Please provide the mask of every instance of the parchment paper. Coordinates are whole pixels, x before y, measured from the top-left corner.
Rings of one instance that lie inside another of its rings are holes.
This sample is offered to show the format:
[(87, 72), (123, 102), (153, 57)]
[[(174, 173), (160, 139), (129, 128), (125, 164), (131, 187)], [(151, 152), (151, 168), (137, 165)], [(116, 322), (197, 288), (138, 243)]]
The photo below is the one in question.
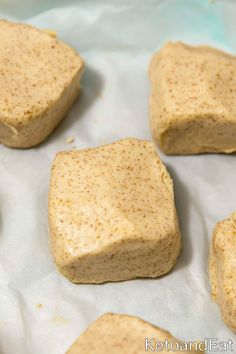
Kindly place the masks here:
[[(57, 273), (50, 253), (47, 214), (47, 198), (51, 163), (57, 151), (69, 149), (91, 147), (126, 137), (151, 139), (148, 118), (148, 99), (150, 87), (147, 75), (147, 69), (151, 55), (167, 40), (181, 40), (191, 44), (210, 44), (236, 53), (235, 19), (236, 5), (235, 1), (218, 1), (211, 3), (205, 0), (162, 0), (76, 1), (0, 0), (0, 17), (29, 23), (39, 27), (57, 30), (59, 37), (73, 46), (86, 60), (86, 68), (82, 82), (82, 93), (66, 118), (46, 142), (36, 148), (25, 150), (10, 149), (0, 145), (0, 353), (5, 354), (63, 354), (82, 331), (101, 314), (109, 311), (137, 315), (172, 332), (178, 338), (189, 340), (217, 337), (221, 340), (233, 339), (236, 354), (236, 338), (223, 323), (218, 306), (211, 302), (207, 269), (208, 261), (209, 240), (215, 223), (229, 215), (236, 207), (235, 175), (236, 171), (236, 156), (214, 155), (168, 157), (159, 153), (174, 180), (176, 203), (181, 226), (183, 249), (180, 257), (172, 272), (162, 278), (153, 280), (137, 280), (99, 285), (74, 285)], [(75, 139), (74, 144), (66, 144), (66, 139), (71, 137)]]

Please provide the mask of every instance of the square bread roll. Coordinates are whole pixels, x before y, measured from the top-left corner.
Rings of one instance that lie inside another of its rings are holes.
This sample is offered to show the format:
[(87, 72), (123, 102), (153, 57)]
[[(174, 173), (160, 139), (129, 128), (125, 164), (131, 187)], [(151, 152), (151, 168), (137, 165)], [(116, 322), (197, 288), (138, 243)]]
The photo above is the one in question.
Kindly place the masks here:
[(132, 139), (125, 139), (111, 144), (79, 151), (68, 151), (58, 153), (53, 163), (51, 175), (49, 199), (49, 219), (52, 249), (56, 264), (62, 274), (74, 283), (101, 283), (109, 281), (117, 281), (139, 277), (157, 277), (169, 272), (175, 263), (180, 251), (180, 236), (178, 222), (175, 207), (172, 181), (166, 169), (156, 154), (154, 147), (151, 142)]
[(215, 228), (213, 234), (210, 251), (209, 269), (211, 284), (211, 288), (212, 298), (219, 304), (223, 319), (227, 326), (236, 334), (236, 211), (229, 218), (218, 223)]
[(0, 143), (4, 144), (10, 147), (25, 148), (31, 147), (40, 143), (48, 136), (63, 118), (79, 93), (79, 85), (84, 65), (83, 61), (77, 53), (70, 47), (66, 44), (58, 40), (55, 36), (25, 24), (14, 23), (0, 19)]
[[(199, 350), (197, 342), (192, 344), (192, 348), (185, 342), (181, 345), (181, 341), (175, 338), (167, 331), (159, 328), (137, 317), (126, 315), (122, 315), (110, 313), (106, 313), (100, 317), (88, 327), (86, 331), (82, 333), (66, 353), (67, 354), (142, 354), (155, 351), (156, 352), (168, 353), (172, 352), (179, 353), (205, 353)], [(173, 344), (173, 348), (178, 350), (168, 350)], [(162, 348), (159, 343), (164, 343)], [(165, 346), (166, 340), (168, 344)]]
[(149, 70), (151, 85), (150, 110), (151, 128), (153, 136), (162, 150), (167, 154), (193, 154), (211, 152), (218, 152), (231, 153), (236, 151), (236, 57), (219, 50), (204, 46), (194, 47), (178, 42), (176, 43), (168, 43), (152, 58)]

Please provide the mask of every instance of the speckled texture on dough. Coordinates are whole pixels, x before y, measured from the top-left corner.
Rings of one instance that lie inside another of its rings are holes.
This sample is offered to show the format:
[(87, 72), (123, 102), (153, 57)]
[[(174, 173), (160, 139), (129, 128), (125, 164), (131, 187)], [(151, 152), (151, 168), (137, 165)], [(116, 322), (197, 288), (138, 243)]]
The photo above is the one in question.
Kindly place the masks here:
[(192, 47), (178, 42), (176, 43), (168, 43), (152, 58), (149, 70), (149, 75), (151, 80), (150, 115), (152, 134), (162, 150), (168, 154), (192, 154), (210, 152), (221, 152), (230, 153), (236, 151), (236, 57), (215, 49), (205, 46)]
[(229, 218), (218, 223), (215, 228), (213, 234), (210, 251), (209, 270), (211, 282), (211, 286), (212, 298), (220, 305), (222, 316), (227, 326), (236, 334), (236, 211)]
[[(176, 339), (168, 332), (150, 324), (136, 317), (127, 315), (122, 315), (107, 313), (102, 316), (92, 323), (85, 332), (81, 334), (79, 338), (75, 342), (66, 353), (67, 354), (127, 354), (141, 354), (148, 353), (145, 350), (145, 338), (149, 339), (154, 338), (153, 347), (157, 341), (164, 343), (166, 339), (170, 343), (174, 342), (179, 343), (180, 341)], [(201, 351), (191, 350), (189, 351), (185, 351), (185, 353), (204, 353)], [(170, 353), (170, 351), (162, 350), (162, 353)], [(183, 353), (183, 351), (174, 351), (177, 353)], [(150, 346), (148, 351), (151, 352)]]
[(73, 282), (84, 283), (100, 283), (108, 281), (116, 281), (139, 277), (156, 277), (166, 273), (172, 268), (175, 263), (180, 250), (180, 236), (174, 201), (172, 181), (166, 169), (156, 154), (154, 147), (151, 142), (133, 139), (125, 139), (111, 144), (79, 151), (70, 151), (58, 153), (53, 163), (51, 175), (49, 202), (49, 219), (52, 248), (56, 263), (61, 273)]
[(9, 22), (10, 21), (0, 20), (0, 143), (4, 144), (10, 147), (27, 148), (38, 144), (46, 138), (58, 124), (64, 116), (79, 93), (79, 84), (83, 69), (83, 61), (72, 48), (44, 31), (41, 31), (29, 25)]

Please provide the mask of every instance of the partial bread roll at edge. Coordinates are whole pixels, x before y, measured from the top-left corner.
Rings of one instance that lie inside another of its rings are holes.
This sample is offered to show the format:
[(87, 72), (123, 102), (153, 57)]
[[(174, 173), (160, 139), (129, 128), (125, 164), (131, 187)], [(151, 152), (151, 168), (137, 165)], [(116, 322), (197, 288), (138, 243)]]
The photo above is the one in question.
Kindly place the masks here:
[(214, 230), (211, 243), (209, 265), (209, 269), (211, 284), (212, 297), (219, 305), (223, 319), (227, 326), (236, 334), (236, 211), (229, 218), (222, 221), (217, 224)]
[(154, 146), (151, 142), (134, 139), (126, 139), (95, 148), (61, 152), (57, 154), (52, 166), (49, 197), (49, 220), (52, 249), (56, 264), (61, 273), (74, 283), (100, 283), (108, 281), (118, 281), (141, 277), (157, 277), (169, 272), (175, 263), (180, 251), (180, 235), (177, 215), (175, 207), (172, 181), (165, 167), (157, 155)]
[[(167, 331), (159, 328), (134, 316), (107, 313), (100, 317), (88, 327), (88, 329), (83, 333), (78, 338), (65, 354), (143, 354), (149, 352), (153, 352), (153, 349), (160, 348), (163, 350), (155, 350), (155, 352), (170, 353), (174, 351), (168, 350), (172, 344), (174, 350), (177, 349), (174, 353), (204, 353), (204, 351), (199, 351), (197, 342), (192, 343), (192, 348), (189, 343), (184, 343), (175, 338)], [(165, 344), (167, 340), (166, 346), (160, 347), (161, 343)], [(184, 350), (180, 350), (182, 344)]]
[(83, 61), (79, 55), (69, 46), (46, 32), (25, 24), (14, 23), (4, 20), (0, 20), (0, 143), (4, 144), (10, 147), (27, 148), (38, 144), (44, 140), (53, 130), (63, 118), (79, 93), (80, 81), (84, 65)]
[(151, 82), (150, 113), (150, 119), (152, 134), (160, 147), (166, 154), (193, 154), (211, 152), (218, 152), (231, 153), (236, 151), (236, 102), (235, 98), (236, 88), (236, 57), (219, 50), (206, 46), (191, 46), (179, 42), (175, 43), (168, 43), (157, 53), (152, 58), (149, 69), (149, 74)]

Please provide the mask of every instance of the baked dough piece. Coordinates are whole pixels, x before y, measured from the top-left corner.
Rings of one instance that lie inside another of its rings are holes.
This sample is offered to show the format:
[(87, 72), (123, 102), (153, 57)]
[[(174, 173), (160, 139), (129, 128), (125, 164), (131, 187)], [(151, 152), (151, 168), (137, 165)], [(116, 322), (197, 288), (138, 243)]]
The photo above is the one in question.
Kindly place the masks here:
[(12, 147), (27, 148), (38, 144), (44, 140), (60, 122), (72, 104), (79, 92), (79, 84), (84, 65), (82, 60), (71, 47), (45, 32), (25, 24), (13, 23), (4, 20), (0, 20), (0, 143)]
[(229, 218), (218, 223), (215, 228), (213, 234), (210, 251), (209, 274), (210, 272), (211, 287), (212, 297), (220, 306), (223, 319), (228, 327), (236, 334), (236, 211)]
[(180, 250), (180, 236), (174, 201), (172, 181), (166, 169), (156, 154), (152, 143), (134, 139), (127, 139), (104, 146), (77, 151), (58, 152), (53, 164), (51, 176), (49, 200), (49, 218), (52, 248), (56, 263), (61, 273), (73, 282), (82, 283), (100, 283), (108, 281), (118, 281), (138, 277), (156, 277), (167, 273), (174, 265)]
[(168, 154), (192, 154), (210, 152), (218, 152), (233, 153), (236, 149), (236, 57), (206, 46), (192, 47), (179, 42), (177, 43), (168, 43), (152, 58), (149, 71), (152, 87), (152, 91), (150, 101), (151, 123), (152, 134), (163, 151)]
[[(162, 349), (157, 342), (161, 342), (165, 344), (166, 339), (171, 346), (171, 342), (174, 349), (177, 348), (175, 343), (180, 346), (180, 341), (176, 339), (168, 332), (150, 324), (136, 317), (126, 315), (122, 315), (107, 313), (102, 316), (92, 323), (88, 328), (75, 342), (65, 354), (106, 354), (110, 353), (115, 354), (142, 354), (153, 351), (150, 346), (155, 349), (158, 348), (164, 350), (154, 350), (164, 353), (174, 352), (166, 350), (164, 345)], [(185, 349), (187, 347), (182, 345), (185, 353), (203, 353), (203, 351), (195, 350), (197, 345), (193, 344), (189, 351)], [(183, 350), (178, 350), (174, 353), (183, 353)], [(146, 342), (152, 343), (149, 346)], [(144, 350), (147, 345), (148, 350)], [(150, 341), (153, 337), (154, 341)]]

